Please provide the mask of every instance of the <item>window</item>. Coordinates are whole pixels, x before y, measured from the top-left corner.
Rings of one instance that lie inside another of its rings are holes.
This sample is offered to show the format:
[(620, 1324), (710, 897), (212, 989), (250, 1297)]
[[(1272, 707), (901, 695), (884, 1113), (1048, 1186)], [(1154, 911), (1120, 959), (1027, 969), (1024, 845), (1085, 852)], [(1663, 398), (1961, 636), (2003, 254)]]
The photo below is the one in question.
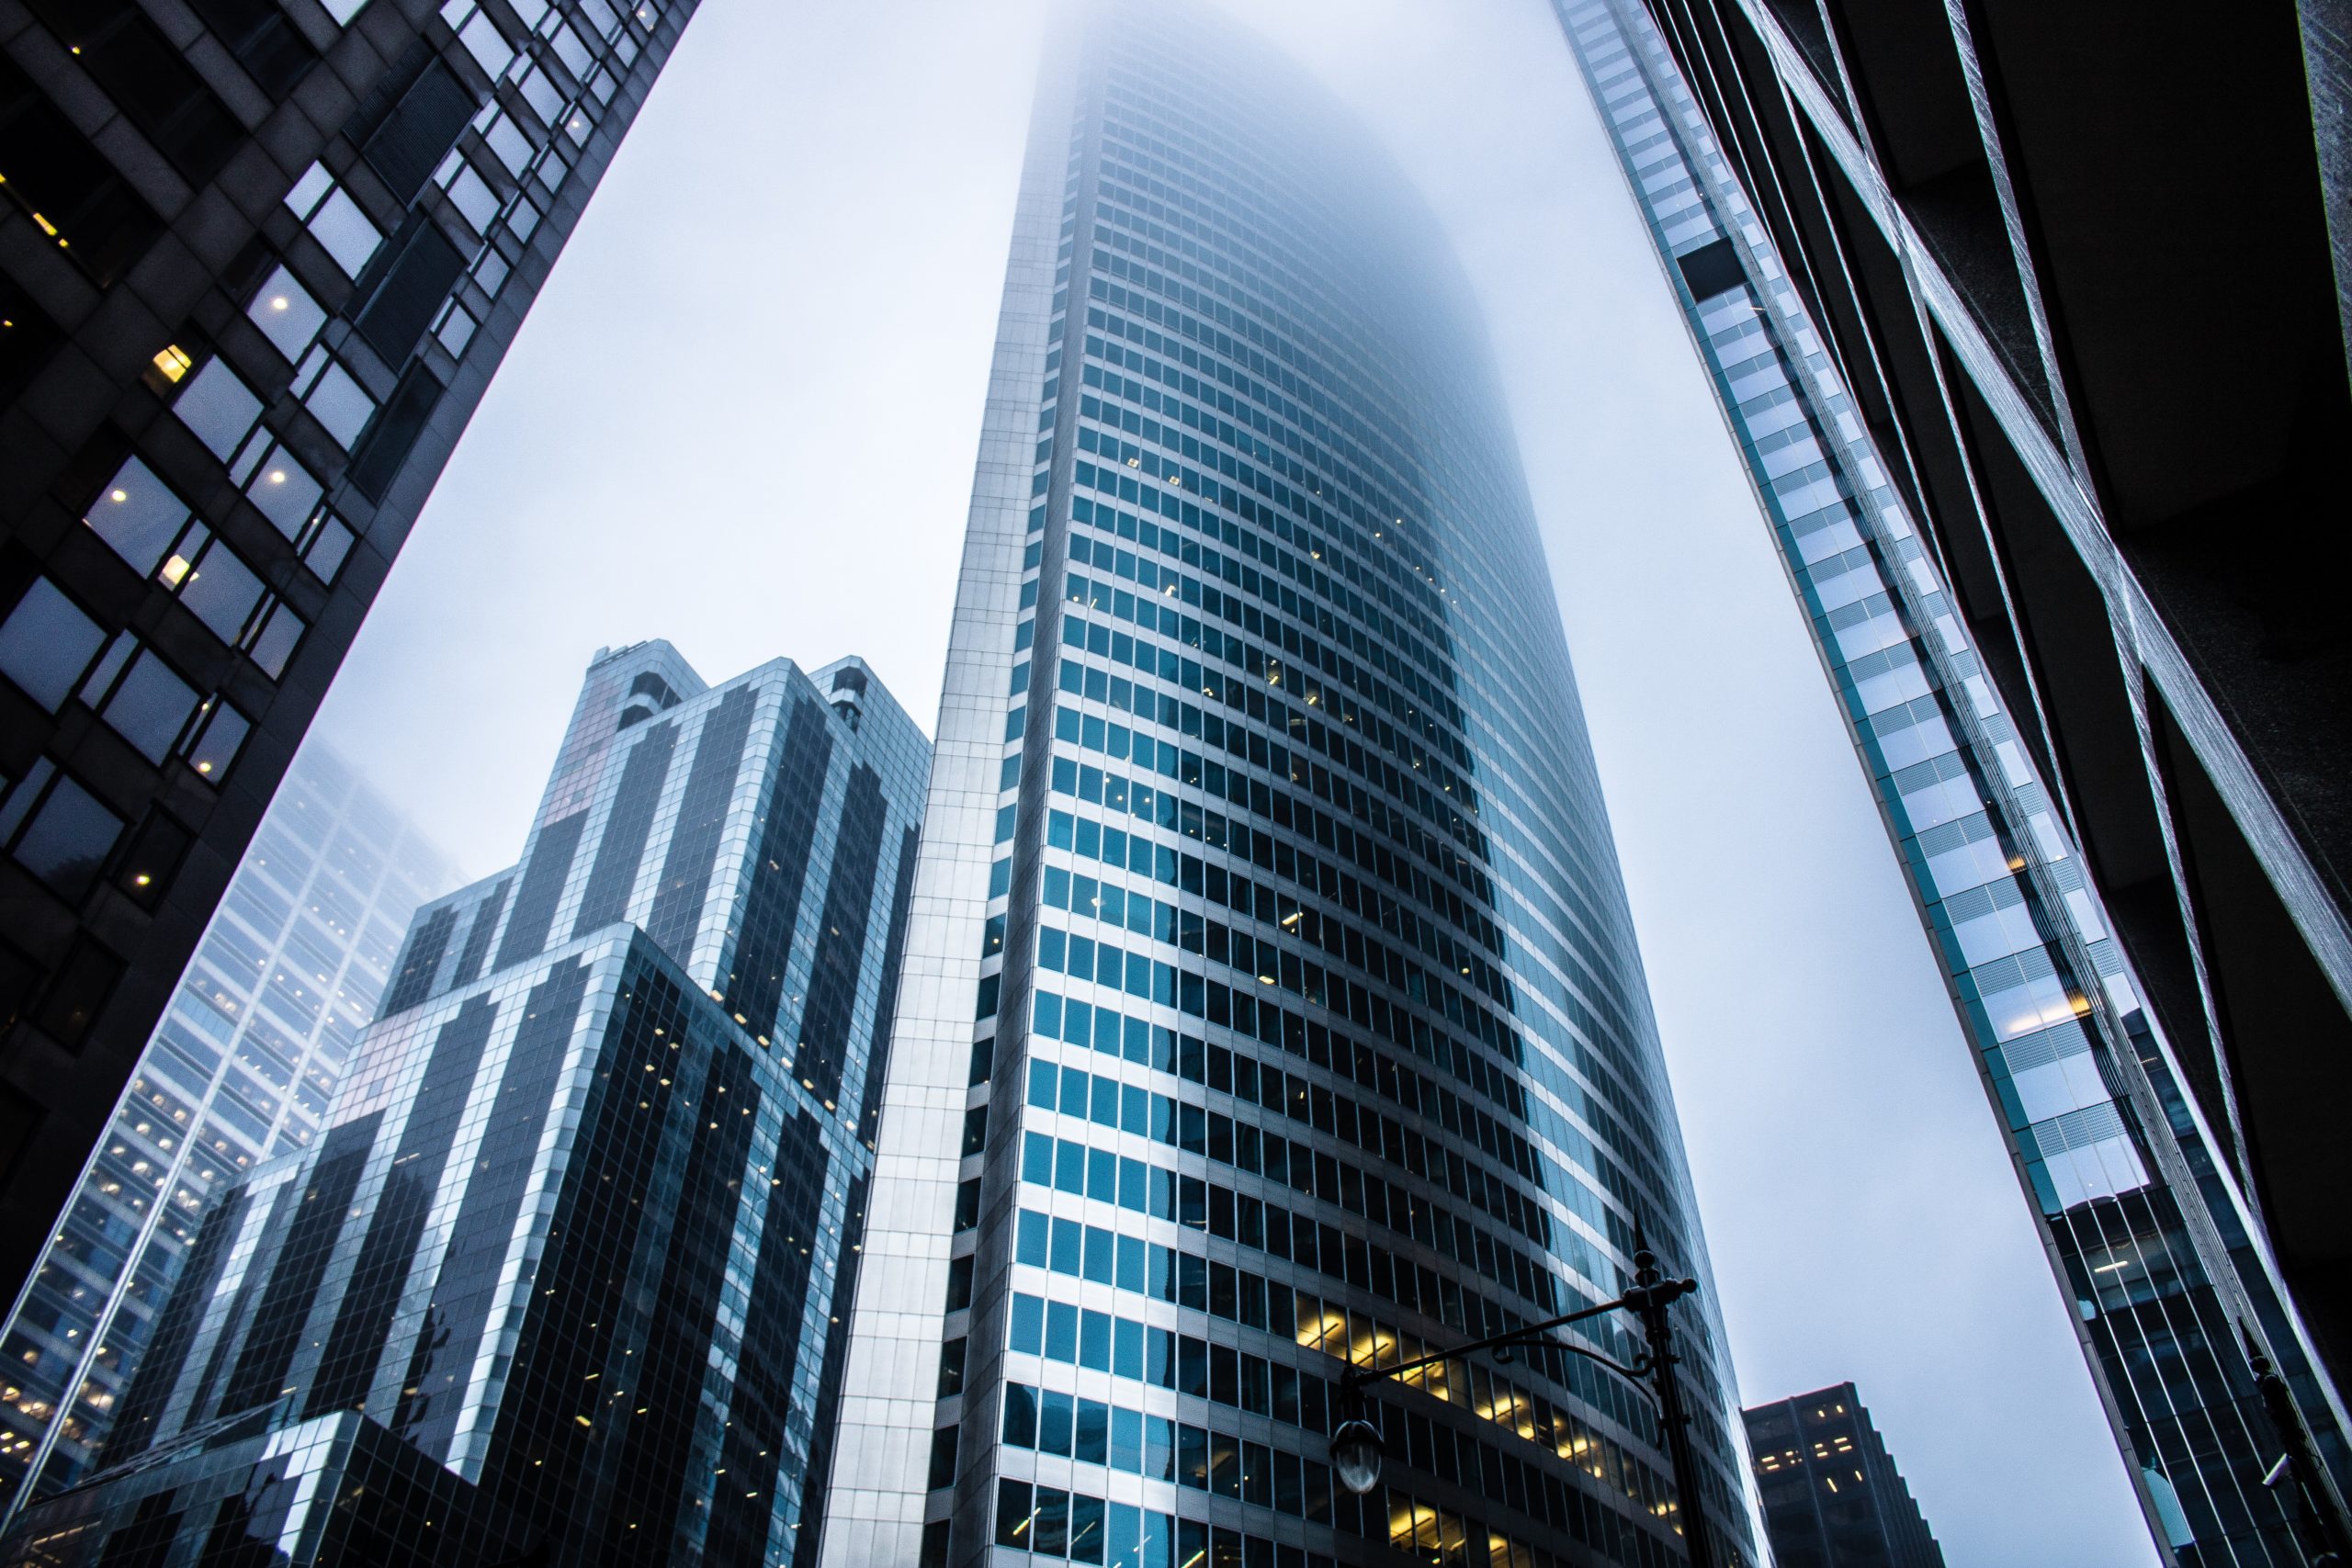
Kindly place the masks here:
[(312, 164), (284, 199), (342, 270), (356, 279), (382, 242), (381, 232), (322, 164)]
[(493, 116), (481, 131), (484, 141), (514, 176), (520, 177), (535, 152), (532, 139), (520, 129), (512, 115), (498, 110), (492, 106)]
[(184, 750), (192, 767), (200, 775), (216, 784), (225, 777), (250, 730), (250, 721), (226, 700), (216, 695), (206, 702), (198, 715), (198, 728)]
[(264, 591), (260, 579), (234, 550), (219, 540), (209, 540), (177, 583), (179, 599), (223, 642), (232, 647), (241, 646)]
[(462, 356), (478, 325), (474, 316), (461, 305), (453, 300), (447, 305), (435, 330), (435, 337), (444, 348), (454, 356)]
[(106, 638), (100, 627), (46, 577), (36, 579), (0, 626), (0, 674), (5, 674), (48, 712), (55, 713), (74, 690)]
[(161, 227), (158, 219), (107, 160), (13, 62), (0, 58), (0, 132), (9, 151), (4, 191), (30, 217), (36, 227), (103, 288), (143, 251)]
[(266, 280), (247, 309), (248, 316), (281, 353), (289, 365), (299, 363), (326, 321), (326, 311), (281, 263)]
[(305, 549), (304, 562), (322, 582), (331, 585), (337, 576), (355, 541), (353, 531), (332, 513), (322, 515), (317, 530)]
[(17, 860), (63, 898), (78, 902), (89, 890), (125, 828), (123, 820), (74, 779), (58, 773), (17, 835), (12, 851)]
[(115, 885), (141, 906), (153, 908), (160, 900), (193, 838), (188, 831), (161, 808), (154, 808), (135, 834), (115, 874)]
[(190, 379), (172, 404), (175, 414), (224, 463), (231, 463), (261, 415), (263, 403), (242, 378), (221, 360), (216, 356)]
[(453, 153), (444, 165), (440, 181), (451, 202), (479, 234), (487, 235), (495, 220), (501, 203), (499, 197), (468, 161)]
[(348, 451), (375, 413), (375, 402), (345, 368), (322, 350), (314, 350), (311, 361), (297, 372), (293, 387), (315, 418), (338, 444)]
[(514, 59), (514, 53), (494, 24), (469, 0), (452, 0), (442, 7), (442, 15), (485, 73), (496, 79)]
[(273, 680), (278, 679), (308, 626), (289, 605), (274, 599), (266, 614), (257, 619), (247, 655)]
[(322, 494), (322, 486), (281, 443), (271, 447), (257, 464), (245, 490), (248, 497), (288, 541), (299, 541), (311, 523)]
[[(85, 699), (105, 717), (107, 723), (152, 762), (161, 766), (179, 740), (198, 705), (197, 694), (151, 649), (139, 649), (135, 656), (117, 659), (112, 649), (84, 691)], [(138, 640), (127, 632), (118, 636), (116, 645), (127, 652)]]
[(34, 1013), (33, 1022), (61, 1043), (72, 1047), (80, 1044), (121, 973), (122, 964), (114, 954), (88, 936), (78, 937), (52, 976), (50, 987)]

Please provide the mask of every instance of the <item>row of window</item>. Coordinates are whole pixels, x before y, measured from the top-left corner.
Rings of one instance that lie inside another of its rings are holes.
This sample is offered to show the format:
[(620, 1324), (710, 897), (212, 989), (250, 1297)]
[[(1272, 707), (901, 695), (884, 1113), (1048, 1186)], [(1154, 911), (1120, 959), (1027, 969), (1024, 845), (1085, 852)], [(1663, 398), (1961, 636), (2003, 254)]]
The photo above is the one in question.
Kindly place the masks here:
[[(1378, 1173), (1286, 1139), (1274, 1130), (1069, 1066), (1041, 1058), (1032, 1061), (1027, 1095), (1031, 1106), (1050, 1112), (1058, 1101), (1062, 1113), (1157, 1141), (1336, 1204), (1509, 1282), (1539, 1306), (1557, 1298), (1561, 1288), (1543, 1263), (1515, 1256), (1508, 1244), (1384, 1180)], [(1346, 1140), (1379, 1144), (1371, 1152), (1493, 1214), (1520, 1213), (1515, 1193), (1416, 1129), (1359, 1109), (1350, 1098), (1308, 1085), (1268, 1065), (1261, 1075), (1269, 1110)], [(1042, 1157), (1046, 1174), (1039, 1183), (1150, 1213), (1161, 1207), (1145, 1194), (1174, 1181), (1172, 1174), (1141, 1163), (1125, 1183), (1104, 1177), (1072, 1186), (1071, 1162), (1088, 1152), (1065, 1139), (1062, 1156), (1028, 1154), (1023, 1174)], [(1555, 1257), (1588, 1279), (1603, 1280), (1610, 1272), (1594, 1247), (1566, 1231)], [(1246, 1055), (1231, 1059), (1250, 1077), (1248, 1105), (1260, 1090), (1260, 1070)], [(1095, 1038), (1117, 1050), (1116, 1020), (1103, 1024)]]
[[(1016, 1218), (1014, 1261), (1054, 1274), (1088, 1280), (1266, 1332), (1355, 1364), (1414, 1357), (1428, 1348), (1417, 1336), (1251, 1271), (1024, 1207)], [(1056, 1360), (1125, 1376), (1128, 1365), (1142, 1366), (1141, 1380), (1318, 1430), (1327, 1416), (1326, 1384), (1302, 1374), (1295, 1415), (1274, 1402), (1290, 1388), (1274, 1384), (1264, 1364), (1227, 1344), (1207, 1343), (1198, 1364), (1183, 1358), (1183, 1337), (1159, 1338), (1143, 1324), (1053, 1299), (1023, 1310), (1017, 1292), (1009, 1346)], [(1442, 1401), (1468, 1408), (1574, 1462), (1615, 1490), (1651, 1499), (1666, 1495), (1663, 1483), (1648, 1467), (1555, 1403), (1474, 1365), (1442, 1361), (1405, 1380)], [(1473, 1335), (1502, 1331), (1508, 1314), (1405, 1262), (1393, 1262), (1385, 1253), (1298, 1216), (1269, 1225), (1262, 1211), (1256, 1217), (1271, 1256), (1292, 1258), (1337, 1280)], [(1530, 1367), (1630, 1431), (1650, 1429), (1646, 1404), (1580, 1358), (1532, 1354)], [(1622, 1355), (1631, 1352), (1604, 1324), (1594, 1335)], [(1486, 1319), (1464, 1326), (1465, 1313)]]
[[(1534, 820), (1555, 835), (1560, 835), (1579, 865), (1590, 865), (1591, 861), (1606, 861), (1606, 854), (1588, 844), (1588, 829), (1578, 820), (1558, 820), (1548, 813), (1537, 813), (1528, 820)], [(1554, 752), (1557, 748), (1543, 727), (1530, 727), (1522, 721), (1515, 724), (1522, 750), (1529, 750), (1529, 755), (1536, 755), (1540, 752)], [(1592, 926), (1592, 916), (1589, 909), (1583, 908), (1583, 901), (1574, 886), (1559, 887), (1559, 895), (1576, 906), (1589, 926)], [(1170, 513), (1179, 509), (1168, 496), (1152, 496), (1147, 486), (1143, 500)], [(1507, 798), (1517, 799), (1517, 794), (1509, 787), (1491, 781), (1489, 787), (1498, 787)], [(1529, 635), (1550, 635), (1550, 625), (1544, 627), (1529, 627)], [(1136, 488), (1134, 479), (1120, 479), (1122, 493)], [(1461, 716), (1449, 702), (1449, 709), (1457, 727), (1461, 727)], [(1340, 635), (1357, 635), (1356, 631), (1340, 622)], [(1606, 985), (1594, 994), (1613, 997), (1613, 987), (1607, 987)], [(1546, 898), (1532, 898), (1539, 908), (1545, 908)], [(1511, 674), (1506, 664), (1500, 671), (1506, 681)], [(1491, 716), (1499, 719), (1509, 716), (1497, 709)], [(1080, 508), (1084, 508), (1088, 501), (1080, 501)], [(1564, 924), (1555, 914), (1555, 924)], [(1521, 806), (1521, 817), (1529, 815)], [(1113, 355), (1117, 355), (1117, 349), (1113, 344)], [(1187, 513), (1193, 508), (1183, 508)], [(1104, 482), (1100, 477), (1095, 482)], [(1248, 499), (1242, 499), (1246, 506)]]
[(1125, 1407), (1010, 1382), (1004, 1387), (1001, 1439), (1008, 1448), (1044, 1453), (1216, 1495), (1326, 1526), (1332, 1520), (1332, 1479), (1329, 1466), (1285, 1450)]
[[(1456, 1039), (1442, 1039), (1424, 1020), (1335, 976), (1318, 974), (1312, 998), (1410, 1048), (1424, 1059), (1447, 1067), (1517, 1122), (1529, 1123), (1633, 1209), (1641, 1201), (1627, 1179), (1588, 1137), (1503, 1069)], [(1520, 1065), (1654, 1178), (1654, 1166), (1617, 1118), (1545, 1054), (1522, 1052)], [(1082, 874), (1047, 865), (1042, 874), (1043, 899), (1048, 906), (1107, 919), (1114, 901), (1131, 930), (1138, 894)], [(1225, 1025), (1246, 1014), (1263, 1016), (1272, 998), (1260, 999), (1257, 986), (1234, 989), (1190, 974), (1180, 978), (1178, 1006)], [(1264, 844), (1278, 874), (1286, 857), (1296, 866), (1295, 880), (1336, 902), (1381, 897), (1375, 890), (1280, 841), (1255, 833), (1252, 848)], [(1599, 1206), (1590, 1191), (1513, 1135), (1512, 1145), (1497, 1157), (1546, 1188), (1596, 1225)], [(1238, 891), (1247, 890), (1254, 917), (1258, 889), (1247, 880), (1186, 853), (1176, 857), (1174, 885), (1224, 906), (1232, 904)], [(1485, 1038), (1476, 1022), (1494, 1027), (1491, 1015), (1441, 982), (1445, 1015), (1464, 1037)], [(1098, 778), (1106, 804), (1124, 795), (1133, 807), (1167, 795), (1103, 770)], [(1059, 792), (1068, 768), (1076, 798), (1084, 799), (1094, 768), (1056, 758), (1054, 788)], [(1225, 770), (1209, 762), (1210, 790), (1216, 794)], [(1506, 1025), (1496, 1029), (1497, 1038), (1519, 1043)], [(1310, 997), (1304, 965), (1296, 993)], [(1156, 931), (1159, 901), (1147, 899)], [(1351, 836), (1353, 844), (1369, 845), (1368, 838)], [(1129, 856), (1140, 836), (1127, 839)], [(1161, 869), (1155, 847), (1153, 874)]]
[[(1264, 818), (1286, 825), (1372, 874), (1374, 881), (1361, 883), (1350, 873), (1276, 840), (1264, 857), (1255, 852), (1260, 834), (1252, 837), (1251, 860), (1309, 890), (1354, 912), (1380, 910), (1385, 927), (1389, 898), (1383, 887), (1408, 886), (1426, 904), (1468, 917), (1499, 947), (1499, 935), (1482, 915), (1389, 851), (1379, 839), (1355, 830), (1345, 821), (1196, 754), (1154, 744), (1152, 760), (1164, 775), (1171, 765), (1181, 780)], [(1608, 1099), (1608, 1109), (1593, 1101), (1587, 1089), (1540, 1053), (1510, 1052), (1554, 1093), (1638, 1160), (1649, 1145), (1635, 1148), (1623, 1135), (1629, 1125), (1651, 1140), (1651, 1119), (1623, 1085), (1641, 1081), (1622, 1054), (1622, 1018), (1613, 1032), (1571, 993), (1564, 993), (1565, 1006), (1585, 1032), (1609, 1051), (1616, 1066), (1610, 1071), (1583, 1041), (1538, 1019), (1544, 1036)], [(1191, 806), (1175, 801), (1172, 793), (1074, 759), (1056, 757), (1052, 783), (1053, 791), (1166, 826), (1190, 822)], [(1098, 732), (1088, 728), (1087, 716), (1080, 715), (1072, 741), (1083, 750), (1091, 743), (1106, 756), (1136, 750), (1134, 738), (1104, 724)], [(1518, 1110), (1512, 1089), (1477, 1083), (1498, 1103)], [(1276, 747), (1268, 755), (1278, 775), (1302, 767)], [(1205, 869), (1196, 876), (1179, 874), (1183, 885), (1198, 892), (1210, 873)], [(1566, 966), (1589, 979), (1589, 971), (1563, 953)], [(1215, 813), (1203, 812), (1200, 828), (1204, 837)], [(1574, 1145), (1546, 1126), (1545, 1133), (1570, 1148)], [(1484, 1063), (1474, 1055), (1472, 1071), (1484, 1074)], [(1009, 835), (1009, 819), (1000, 824), (1000, 840)], [(1057, 713), (1057, 731), (1067, 724)]]
[[(1069, 538), (1071, 563), (1094, 567), (1162, 597), (1182, 597), (1190, 604), (1216, 604), (1209, 580), (1220, 581), (1298, 619), (1308, 630), (1286, 624), (1265, 631), (1294, 657), (1343, 684), (1442, 750), (1458, 766), (1469, 766), (1467, 749), (1457, 735), (1437, 726), (1430, 715), (1443, 716), (1458, 733), (1465, 717), (1444, 686), (1399, 659), (1382, 639), (1381, 626), (1366, 626), (1323, 595), (1334, 586), (1327, 577), (1287, 551), (1262, 541), (1258, 529), (1236, 527), (1203, 512), (1199, 533), (1233, 539), (1230, 555), (1104, 504), (1078, 497), (1071, 511), (1079, 525), (1133, 538), (1142, 555), (1073, 532)], [(1261, 650), (1227, 649), (1223, 656), (1257, 679), (1280, 672), (1281, 660)], [(1085, 424), (1079, 431), (1079, 449), (1117, 461), (1125, 447)], [(1306, 587), (1313, 598), (1293, 592), (1291, 607), (1283, 605), (1282, 585), (1238, 557), (1252, 558)], [(1204, 573), (1195, 579), (1148, 558), (1155, 553)], [(1362, 657), (1359, 663), (1315, 637), (1318, 633)], [(1389, 679), (1410, 688), (1410, 695), (1397, 693)], [(1090, 395), (1081, 406), (1101, 407)]]
[[(1470, 818), (1478, 809), (1470, 784), (1388, 722), (1356, 707), (1353, 700), (1327, 689), (1311, 674), (1228, 634), (1217, 638), (1224, 659), (1242, 671), (1239, 681), (1179, 659), (1176, 672), (1166, 672), (1167, 658), (1144, 648), (1131, 663), (1233, 711), (1232, 723), (1245, 716), (1280, 734), (1297, 735), (1311, 720), (1306, 709), (1366, 737), (1397, 761), (1394, 765), (1373, 756), (1327, 752), (1373, 788), (1405, 805), (1456, 839), (1473, 858), (1484, 855), (1479, 836)], [(1235, 622), (1247, 621), (1230, 594), (1174, 573), (1159, 574), (1167, 586), (1158, 594), (1130, 592), (1072, 570), (1063, 576), (1063, 603), (1139, 626), (1147, 633), (1174, 637), (1186, 619), (1170, 607), (1178, 601)], [(1193, 734), (1216, 720), (1170, 697), (1133, 688), (1125, 707), (1148, 722)], [(1072, 534), (1070, 558), (1099, 562), (1105, 549)], [(1270, 635), (1295, 636), (1294, 628), (1256, 617)], [(1303, 707), (1293, 707), (1282, 699), (1285, 682), (1302, 694)], [(1066, 629), (1065, 645), (1084, 646)], [(1305, 647), (1317, 646), (1308, 637), (1296, 639)], [(1401, 825), (1396, 837), (1409, 838)]]
[[(1182, 705), (1165, 730), (1185, 736), (1273, 775), (1274, 784), (1246, 780), (1211, 758), (1208, 793), (1314, 841), (1374, 877), (1379, 886), (1406, 891), (1442, 915), (1454, 931), (1476, 938), (1496, 953), (1501, 952), (1501, 932), (1489, 917), (1445, 883), (1427, 875), (1397, 849), (1408, 844), (1431, 865), (1462, 876), (1476, 897), (1483, 892), (1484, 875), (1441, 840), (1426, 836), (1374, 795), (1344, 784), (1283, 742)], [(1156, 739), (1150, 731), (1083, 712), (1072, 705), (1057, 705), (1056, 735), (1080, 750), (1096, 751), (1199, 787), (1204, 784), (1203, 759), (1169, 739)], [(1061, 618), (1064, 646), (1121, 662), (1150, 660), (1152, 649), (1142, 641), (1066, 612)], [(1316, 749), (1344, 743), (1314, 720), (1303, 720), (1296, 738)], [(1141, 706), (1146, 725), (1159, 726), (1158, 703), (1151, 693), (1127, 685), (1126, 706)], [(1378, 910), (1378, 895), (1350, 897), (1345, 884), (1335, 884), (1327, 897)], [(1338, 815), (1319, 811), (1288, 786), (1302, 785), (1338, 807)], [(1111, 676), (1076, 664), (1080, 689), (1092, 684), (1088, 674), (1102, 675), (1107, 706)], [(1130, 814), (1149, 818), (1154, 802), (1148, 795), (1128, 801)], [(1290, 879), (1313, 886), (1305, 873)], [(1058, 663), (1074, 666), (1067, 654)]]

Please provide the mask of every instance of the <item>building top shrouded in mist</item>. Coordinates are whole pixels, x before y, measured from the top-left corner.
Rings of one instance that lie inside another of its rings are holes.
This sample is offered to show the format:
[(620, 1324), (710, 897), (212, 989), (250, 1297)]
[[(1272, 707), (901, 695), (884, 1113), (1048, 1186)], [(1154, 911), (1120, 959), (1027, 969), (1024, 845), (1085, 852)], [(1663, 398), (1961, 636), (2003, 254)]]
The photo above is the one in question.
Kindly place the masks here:
[(365, 1561), (447, 1568), (499, 1562), (783, 1564), (808, 1559), (847, 1343), (841, 1295), (854, 1281), (871, 1163), (866, 1126), (898, 983), (930, 748), (915, 726), (857, 660), (806, 672), (782, 660), (708, 688), (668, 644), (601, 652), (591, 669), (519, 864), (421, 908), (320, 1139), (226, 1190), (204, 1213), (182, 1278), (132, 1378), (96, 1476), (21, 1517), (10, 1547), (75, 1565), (168, 1540), (270, 1541), (289, 1563)]
[[(1234, 25), (1181, 5), (1079, 9), (1046, 63), (1021, 191), (963, 563), (824, 1539), (826, 1563), (1382, 1564), (1652, 1564), (1679, 1557), (1679, 1531), (1706, 1529), (1731, 1560), (1756, 1561), (1728, 1361), (1709, 1292), (1678, 1318), (1704, 1491), (1678, 1499), (1645, 1396), (1588, 1362), (1553, 1352), (1441, 1369), (1376, 1393), (1390, 1447), (1383, 1484), (1362, 1499), (1334, 1483), (1326, 1441), (1342, 1372), (1616, 1295), (1641, 1227), (1679, 1272), (1707, 1273), (1671, 1099), (1550, 580), (1479, 314), (1427, 212), (1323, 91)], [(1628, 1359), (1622, 1324), (1579, 1329)]]

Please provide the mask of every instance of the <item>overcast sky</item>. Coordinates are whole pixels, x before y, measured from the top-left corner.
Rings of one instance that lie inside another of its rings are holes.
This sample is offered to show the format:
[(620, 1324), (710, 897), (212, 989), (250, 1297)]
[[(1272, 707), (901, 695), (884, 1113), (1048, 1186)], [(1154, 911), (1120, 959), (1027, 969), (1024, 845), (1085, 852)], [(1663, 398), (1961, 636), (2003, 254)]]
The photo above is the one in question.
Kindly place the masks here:
[[(1354, 105), (1444, 219), (1487, 307), (1541, 519), (1644, 948), (1745, 1401), (1855, 1381), (1955, 1568), (2143, 1568), (2155, 1560), (2049, 1268), (1846, 734), (1717, 411), (1557, 28), (1543, 0), (1227, 0)], [(585, 664), (599, 646), (666, 637), (713, 681), (783, 654), (809, 666), (860, 652), (919, 717), (934, 711), (1043, 7), (1036, 0), (705, 0), (425, 511), (329, 699), (315, 733), (359, 765), (476, 876), (514, 861)]]

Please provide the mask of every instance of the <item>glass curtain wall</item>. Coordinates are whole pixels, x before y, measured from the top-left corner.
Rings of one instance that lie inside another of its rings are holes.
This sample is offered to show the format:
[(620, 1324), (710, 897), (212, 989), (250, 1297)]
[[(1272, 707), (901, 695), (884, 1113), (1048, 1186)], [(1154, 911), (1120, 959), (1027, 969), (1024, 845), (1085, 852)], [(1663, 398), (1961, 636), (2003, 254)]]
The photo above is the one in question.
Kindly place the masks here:
[(220, 1184), (312, 1143), (353, 1049), (381, 1002), (402, 931), (418, 906), (460, 880), (455, 868), (376, 792), (316, 745), (298, 758), (204, 935), (99, 1146), (0, 1336), (0, 1480), (11, 1514), (25, 1496), (70, 1485), (86, 1472), (111, 1427), (116, 1406), (186, 1257), (206, 1201)]
[(2256, 1395), (2242, 1336), (2250, 1328), (2290, 1378), (2301, 1408), (2336, 1475), (2346, 1475), (2345, 1417), (2285, 1300), (2134, 981), (2051, 794), (2023, 747), (1946, 591), (1947, 570), (1900, 501), (1829, 355), (1708, 130), (1663, 40), (1636, 0), (1555, 0), (1555, 7), (1713, 384), (1879, 802), (2050, 1254), (2160, 1550), (2183, 1565), (2296, 1565), (2305, 1561), (2278, 1496), (2261, 1480), (2281, 1450)]
[[(1729, 1371), (1708, 1294), (1678, 1323), (1704, 1472), (1703, 1526), (1675, 1491), (1643, 1395), (1583, 1359), (1452, 1360), (1375, 1392), (1390, 1453), (1382, 1484), (1362, 1500), (1333, 1483), (1326, 1442), (1343, 1374), (1603, 1300), (1626, 1285), (1637, 1235), (1702, 1278), (1706, 1267), (1648, 1001), (1549, 579), (1481, 321), (1420, 203), (1314, 85), (1228, 25), (1159, 6), (1097, 10), (1046, 73), (1013, 246), (910, 937), (910, 970), (941, 976), (902, 1004), (826, 1540), (828, 1561), (1529, 1564), (1679, 1562), (1681, 1530), (1707, 1528), (1733, 1560), (1754, 1561)], [(1620, 1324), (1586, 1325), (1598, 1349), (1632, 1359)], [(904, 1439), (907, 1409), (937, 1409), (927, 1445)]]

